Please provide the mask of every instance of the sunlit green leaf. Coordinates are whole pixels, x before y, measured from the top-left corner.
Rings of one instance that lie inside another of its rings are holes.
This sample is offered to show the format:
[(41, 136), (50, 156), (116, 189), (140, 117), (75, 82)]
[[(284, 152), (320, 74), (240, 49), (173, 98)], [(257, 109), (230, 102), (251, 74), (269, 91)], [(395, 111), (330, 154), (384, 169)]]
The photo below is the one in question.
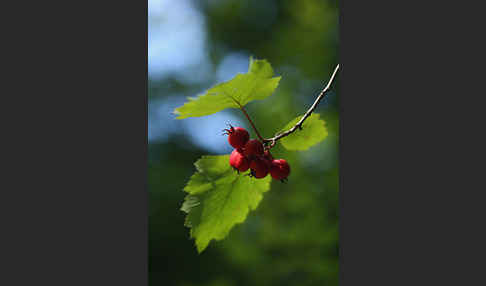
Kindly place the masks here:
[(174, 113), (178, 115), (176, 119), (182, 119), (190, 117), (196, 117), (209, 115), (218, 112), (227, 108), (238, 108), (245, 105), (253, 100), (261, 100), (271, 95), (278, 85), (280, 77), (273, 77), (273, 70), (270, 64), (265, 60), (254, 60), (250, 57), (249, 72), (244, 74), (238, 74), (231, 80), (214, 86), (198, 97), (188, 98), (188, 101), (182, 106), (175, 109)]
[(186, 197), (181, 209), (187, 213), (185, 225), (191, 228), (190, 234), (195, 240), (196, 246), (199, 253), (203, 251), (208, 245), (211, 240), (220, 240), (227, 236), (234, 225), (244, 222), (250, 210), (255, 210), (263, 196), (263, 193), (269, 190), (271, 178), (270, 175), (263, 179), (259, 179), (251, 178), (245, 174), (238, 174), (229, 166), (229, 155), (221, 155), (217, 156), (204, 156), (195, 163), (197, 170), (183, 190), (190, 194)]
[[(321, 119), (319, 114), (313, 113), (306, 119), (302, 125), (302, 130), (297, 129), (294, 133), (280, 139), (280, 141), (284, 147), (290, 150), (305, 150), (322, 141), (327, 137), (328, 133), (327, 129), (325, 125), (325, 121)], [(288, 130), (296, 124), (303, 116), (298, 116), (287, 124), (281, 131), (282, 132)]]

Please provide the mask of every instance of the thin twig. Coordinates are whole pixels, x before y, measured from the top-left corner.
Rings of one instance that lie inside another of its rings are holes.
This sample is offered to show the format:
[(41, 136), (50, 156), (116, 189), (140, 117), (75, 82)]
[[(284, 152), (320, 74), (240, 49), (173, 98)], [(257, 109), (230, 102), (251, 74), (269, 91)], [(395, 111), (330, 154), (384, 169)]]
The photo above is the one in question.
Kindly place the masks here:
[(293, 127), (286, 131), (278, 134), (272, 138), (264, 139), (263, 142), (266, 143), (270, 143), (270, 144), (269, 148), (273, 147), (278, 140), (282, 138), (287, 136), (297, 130), (297, 128), (302, 129), (302, 125), (306, 118), (310, 116), (311, 114), (315, 109), (319, 103), (325, 96), (327, 92), (330, 88), (332, 83), (339, 68), (339, 65), (337, 65), (327, 85), (326, 86), (320, 93), (313, 104), (312, 105), (307, 111), (304, 115)]

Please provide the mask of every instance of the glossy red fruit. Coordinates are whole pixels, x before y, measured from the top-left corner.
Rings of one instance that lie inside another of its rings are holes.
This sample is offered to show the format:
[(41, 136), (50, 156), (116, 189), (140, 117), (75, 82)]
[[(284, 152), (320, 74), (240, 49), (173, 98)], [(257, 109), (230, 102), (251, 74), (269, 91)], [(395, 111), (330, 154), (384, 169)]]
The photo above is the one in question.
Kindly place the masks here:
[(250, 165), (249, 161), (241, 152), (236, 149), (234, 149), (230, 156), (229, 162), (232, 167), (237, 170), (241, 172), (247, 171), (248, 170)]
[(224, 130), (226, 135), (228, 135), (228, 141), (231, 146), (235, 148), (243, 148), (248, 141), (249, 139), (249, 134), (244, 128), (240, 127), (234, 127), (230, 125), (230, 129), (226, 129)]
[(263, 145), (260, 141), (256, 139), (252, 139), (247, 142), (246, 143), (244, 147), (244, 154), (246, 157), (251, 158), (261, 156), (264, 154), (264, 149)]
[(282, 159), (276, 159), (278, 160), (273, 160), (271, 164), (270, 173), (273, 178), (277, 180), (284, 180), (289, 176), (290, 172), (290, 167), (286, 160)]
[(251, 171), (251, 175), (256, 178), (263, 178), (267, 176), (269, 172), (269, 163), (266, 159), (260, 158), (255, 158), (255, 159), (251, 161), (250, 166)]

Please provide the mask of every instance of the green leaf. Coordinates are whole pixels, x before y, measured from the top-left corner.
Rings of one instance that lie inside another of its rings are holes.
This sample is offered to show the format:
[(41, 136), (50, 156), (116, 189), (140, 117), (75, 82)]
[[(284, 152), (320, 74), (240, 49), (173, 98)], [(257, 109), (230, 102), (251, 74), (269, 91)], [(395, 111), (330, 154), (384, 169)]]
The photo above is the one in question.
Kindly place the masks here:
[[(305, 150), (318, 143), (324, 140), (328, 135), (327, 129), (325, 125), (325, 121), (321, 119), (319, 114), (313, 113), (306, 119), (302, 125), (302, 130), (297, 129), (295, 132), (281, 139), (280, 140), (283, 146), (289, 150)], [(294, 126), (303, 116), (298, 116), (287, 124), (281, 131), (282, 132), (287, 130)]]
[(253, 100), (261, 100), (271, 95), (278, 85), (280, 77), (273, 77), (273, 70), (270, 64), (265, 60), (254, 60), (250, 57), (249, 72), (244, 74), (237, 74), (234, 78), (229, 81), (222, 83), (216, 85), (198, 97), (194, 98), (188, 98), (188, 101), (182, 106), (175, 109), (174, 113), (178, 115), (176, 119), (182, 119), (190, 117), (196, 117), (209, 115), (220, 111), (227, 108), (238, 108), (245, 105)]
[(234, 225), (244, 222), (250, 210), (255, 210), (262, 198), (264, 193), (270, 189), (271, 176), (261, 179), (251, 178), (245, 174), (238, 174), (233, 170), (229, 164), (229, 155), (220, 155), (218, 156), (204, 156), (195, 163), (197, 171), (192, 177), (184, 189), (184, 191), (188, 193), (182, 206), (181, 210), (187, 213), (185, 225), (191, 228), (190, 234), (192, 238), (195, 238), (195, 242), (198, 252), (201, 253), (208, 245), (212, 239), (220, 240), (227, 236)]

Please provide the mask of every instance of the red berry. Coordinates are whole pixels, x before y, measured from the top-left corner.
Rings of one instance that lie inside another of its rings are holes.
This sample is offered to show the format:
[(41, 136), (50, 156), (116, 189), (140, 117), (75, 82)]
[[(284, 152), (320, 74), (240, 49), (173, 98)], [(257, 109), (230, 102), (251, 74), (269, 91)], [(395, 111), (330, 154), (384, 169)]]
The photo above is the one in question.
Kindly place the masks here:
[(232, 167), (241, 172), (247, 171), (249, 168), (249, 164), (250, 166), (249, 160), (240, 152), (236, 149), (234, 149), (230, 156), (229, 162)]
[(255, 177), (256, 178), (262, 178), (266, 177), (269, 171), (269, 162), (265, 162), (268, 160), (261, 158), (255, 158), (255, 159), (251, 161), (250, 166), (251, 171), (251, 175)]
[(244, 154), (246, 157), (251, 158), (261, 156), (264, 154), (264, 149), (263, 145), (260, 141), (256, 139), (252, 139), (247, 142), (246, 143), (244, 147)]
[(243, 148), (249, 139), (249, 134), (244, 128), (240, 127), (234, 127), (230, 125), (230, 129), (226, 129), (224, 130), (228, 136), (228, 140), (229, 144), (235, 148)]
[(289, 176), (290, 172), (290, 167), (286, 160), (282, 159), (276, 159), (278, 160), (273, 160), (271, 164), (270, 173), (273, 178), (277, 180), (284, 180)]
[(270, 161), (270, 164), (272, 160), (273, 162), (273, 157), (270, 152), (269, 150), (265, 150), (264, 153), (264, 155), (263, 156)]

